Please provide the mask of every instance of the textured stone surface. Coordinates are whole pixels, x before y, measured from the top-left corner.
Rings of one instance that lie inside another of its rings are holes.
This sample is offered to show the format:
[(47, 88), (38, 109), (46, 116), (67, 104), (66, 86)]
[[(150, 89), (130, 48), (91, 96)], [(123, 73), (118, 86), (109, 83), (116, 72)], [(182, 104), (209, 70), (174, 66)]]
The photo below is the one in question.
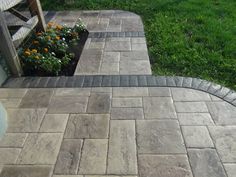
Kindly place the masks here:
[(125, 107), (123, 108), (128, 107), (142, 107), (142, 98), (137, 97), (135, 98), (113, 98), (112, 101), (112, 107), (123, 107), (121, 108)]
[[(136, 51), (132, 52), (121, 52), (120, 55), (120, 59), (121, 61), (134, 60), (147, 60), (148, 62), (149, 58), (149, 57), (147, 53), (142, 51)], [(130, 39), (133, 40), (133, 38)]]
[(210, 113), (211, 114), (213, 119), (217, 125), (236, 125), (236, 107), (225, 102), (211, 102), (207, 103), (208, 108)]
[(106, 164), (107, 154), (108, 140), (104, 139), (98, 139), (94, 140), (90, 139), (88, 139), (84, 141), (82, 156), (78, 173), (81, 174), (105, 174), (106, 172)]
[(176, 111), (179, 112), (194, 113), (201, 113), (208, 112), (208, 110), (205, 102), (175, 102)]
[(8, 127), (7, 132), (37, 132), (39, 129), (45, 113), (46, 111), (46, 109), (9, 109), (7, 110), (8, 116)]
[(40, 131), (41, 132), (62, 132), (62, 134), (65, 130), (69, 115), (67, 114), (46, 114), (41, 126)]
[(126, 120), (131, 119), (144, 119), (143, 109), (141, 108), (112, 108), (111, 113), (111, 119), (124, 119), (122, 120), (128, 119)]
[(143, 97), (143, 101), (145, 117), (147, 119), (169, 118), (177, 118), (175, 111), (174, 105), (172, 100), (171, 98), (157, 97), (145, 97), (144, 99)]
[(77, 115), (71, 115), (69, 119), (67, 127), (65, 133), (65, 138), (106, 138), (108, 137), (109, 121), (109, 115), (107, 114), (79, 114)]
[(26, 133), (6, 133), (2, 138), (1, 140), (0, 138), (0, 147), (23, 147), (23, 145), (26, 139), (27, 135)]
[(1, 174), (0, 175), (2, 177), (51, 177), (52, 169), (52, 168), (53, 167), (44, 165), (36, 166), (25, 165), (23, 166), (5, 166), (3, 169)]
[(54, 172), (56, 174), (77, 174), (79, 163), (81, 156), (82, 140), (78, 139), (67, 139), (63, 140), (60, 151), (58, 157), (55, 167)]
[(192, 177), (192, 175), (187, 156), (185, 155), (142, 155), (140, 156), (139, 157), (139, 169), (140, 177), (188, 177)]
[(15, 98), (17, 99), (13, 98), (8, 98), (10, 99), (0, 99), (1, 104), (2, 103), (5, 108), (18, 108), (20, 104), (21, 100), (22, 99)]
[(110, 174), (124, 175), (124, 174), (128, 175), (129, 174), (137, 174), (137, 162), (135, 136), (135, 121), (129, 120), (112, 120), (111, 122), (109, 143), (108, 158), (108, 162), (107, 173)]
[(21, 108), (44, 108), (48, 106), (53, 93), (53, 91), (49, 89), (29, 89), (26, 94), (23, 98), (20, 105)]
[(211, 99), (209, 95), (210, 94), (208, 94), (204, 92), (190, 89), (176, 88), (172, 88), (171, 91), (172, 89), (173, 100), (176, 101), (210, 101)]
[(88, 101), (88, 97), (54, 97), (51, 102), (48, 108), (48, 113), (57, 114), (78, 113), (85, 113), (86, 111)]
[(0, 164), (15, 164), (19, 155), (21, 151), (21, 149), (19, 148), (0, 148)]
[(236, 145), (236, 128), (235, 126), (225, 127), (218, 126), (216, 127), (210, 126), (209, 129), (211, 135), (215, 144), (217, 151), (218, 152), (220, 157), (223, 162), (232, 163), (236, 163), (236, 153), (235, 149)]
[(224, 170), (219, 158), (215, 150), (213, 149), (189, 149), (188, 152), (191, 168), (192, 167), (194, 177), (227, 177)]
[(182, 125), (214, 125), (214, 123), (212, 119), (210, 114), (208, 113), (178, 113), (178, 118), (181, 126)]
[(88, 88), (60, 88), (55, 91), (55, 96), (64, 96), (68, 97), (69, 96), (73, 97), (80, 96), (90, 96), (90, 89)]
[(171, 96), (170, 89), (168, 88), (154, 87), (155, 88), (150, 87), (149, 90), (149, 96), (165, 97), (170, 97)]
[(110, 94), (108, 93), (92, 93), (89, 99), (87, 111), (89, 113), (108, 113), (110, 112), (111, 98)]
[(228, 176), (229, 177), (236, 177), (236, 164), (224, 164), (225, 169)]
[(137, 121), (137, 139), (138, 153), (153, 154), (153, 153), (164, 154), (169, 154), (186, 153), (186, 152), (183, 140), (178, 122), (175, 120), (152, 120), (147, 121), (141, 120), (142, 121)]
[(5, 89), (1, 88), (0, 91), (0, 98), (21, 98), (26, 94), (27, 90), (28, 89)]
[(56, 133), (31, 133), (33, 134), (29, 134), (21, 153), (17, 161), (17, 163), (22, 164), (55, 164), (60, 147), (62, 139), (62, 134)]
[(214, 145), (212, 141), (208, 131), (206, 127), (204, 126), (182, 126), (182, 130), (184, 139), (185, 139), (186, 147), (191, 148), (203, 148), (210, 147), (208, 148), (214, 147)]
[(113, 97), (133, 97), (144, 96), (148, 96), (148, 88), (139, 88), (135, 87), (129, 88), (122, 87), (118, 88), (113, 88)]

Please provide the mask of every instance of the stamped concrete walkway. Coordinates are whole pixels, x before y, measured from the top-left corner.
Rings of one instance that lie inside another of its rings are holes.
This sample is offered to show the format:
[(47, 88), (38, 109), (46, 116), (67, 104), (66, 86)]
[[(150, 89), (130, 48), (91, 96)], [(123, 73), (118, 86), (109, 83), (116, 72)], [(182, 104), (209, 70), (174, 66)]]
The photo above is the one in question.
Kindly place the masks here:
[(167, 177), (235, 177), (236, 167), (236, 107), (204, 92), (181, 88), (126, 88), (118, 87), (116, 88), (87, 88), (55, 89), (0, 89), (0, 101), (7, 107), (8, 117), (8, 127), (6, 135), (0, 142), (0, 162), (2, 169), (0, 177), (112, 177)]
[[(0, 100), (8, 111), (8, 131), (0, 142), (0, 177), (134, 177), (236, 177), (236, 107), (216, 97), (205, 92), (184, 88), (156, 87), (132, 87), (128, 87), (46, 88), (27, 88), (23, 89), (9, 88), (0, 88)], [(83, 64), (86, 69), (80, 68), (75, 73), (79, 75), (84, 74), (90, 75), (105, 74), (151, 74), (150, 65), (146, 50), (146, 44), (141, 21), (138, 16), (128, 12), (118, 11), (95, 11), (90, 12), (69, 12), (47, 13), (47, 19), (72, 25), (81, 17), (85, 20), (91, 33), (84, 50), (79, 64)], [(225, 92), (225, 88), (210, 84), (205, 91), (218, 90)], [(227, 90), (226, 95), (234, 100), (235, 93)]]

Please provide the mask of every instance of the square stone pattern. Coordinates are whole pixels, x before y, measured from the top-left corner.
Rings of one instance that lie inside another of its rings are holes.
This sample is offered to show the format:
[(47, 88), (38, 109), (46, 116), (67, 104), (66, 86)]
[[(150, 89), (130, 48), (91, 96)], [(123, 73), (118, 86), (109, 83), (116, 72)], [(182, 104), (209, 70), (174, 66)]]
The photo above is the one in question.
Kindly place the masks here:
[(193, 177), (191, 171), (188, 161), (188, 159), (186, 155), (140, 155), (139, 158), (139, 169), (140, 177), (174, 177), (172, 176), (179, 177)]
[(65, 133), (64, 137), (67, 138), (94, 138), (92, 139), (98, 138), (102, 139), (103, 138), (108, 138), (109, 122), (109, 114), (75, 114), (70, 116), (67, 127)]
[(144, 108), (145, 118), (148, 119), (169, 118), (177, 118), (177, 117), (174, 106), (172, 99), (168, 97), (144, 97), (143, 100)]
[(178, 124), (178, 121), (174, 120), (152, 120), (146, 121), (142, 120), (138, 120), (137, 123), (137, 139), (138, 153), (145, 154), (171, 154), (186, 153), (186, 151), (180, 128)]
[(90, 97), (89, 98), (88, 106), (87, 111), (87, 113), (100, 113), (100, 114), (104, 113), (108, 113), (110, 112), (111, 100), (111, 95), (108, 93), (92, 93)]
[(53, 93), (54, 92), (50, 89), (29, 89), (26, 94), (23, 98), (20, 105), (21, 108), (47, 108), (48, 106)]

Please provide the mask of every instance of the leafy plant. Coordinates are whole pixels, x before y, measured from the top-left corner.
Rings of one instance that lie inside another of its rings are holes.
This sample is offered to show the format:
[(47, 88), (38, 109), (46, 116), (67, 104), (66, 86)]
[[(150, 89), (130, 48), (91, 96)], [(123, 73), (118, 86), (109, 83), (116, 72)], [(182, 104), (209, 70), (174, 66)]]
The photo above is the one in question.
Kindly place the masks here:
[(46, 32), (40, 32), (34, 33), (28, 42), (19, 49), (20, 58), (25, 72), (30, 73), (46, 73), (50, 75), (58, 75), (62, 69), (68, 65), (70, 61), (74, 59), (74, 54), (69, 52), (69, 46), (73, 43), (79, 40), (79, 34), (84, 31), (85, 31), (85, 27), (81, 21), (79, 21), (74, 28), (66, 27), (68, 26), (63, 26), (53, 23), (48, 24)]

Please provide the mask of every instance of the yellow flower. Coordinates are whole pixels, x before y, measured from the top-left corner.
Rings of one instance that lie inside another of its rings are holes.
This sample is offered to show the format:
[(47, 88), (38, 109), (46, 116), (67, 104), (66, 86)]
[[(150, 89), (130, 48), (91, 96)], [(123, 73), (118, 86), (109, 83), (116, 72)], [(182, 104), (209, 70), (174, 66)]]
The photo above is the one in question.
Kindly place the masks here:
[(56, 28), (57, 30), (61, 30), (63, 27), (61, 25), (57, 25)]
[(29, 51), (25, 51), (24, 53), (26, 56), (30, 56), (31, 53)]
[(33, 53), (37, 53), (37, 50), (35, 49), (32, 50)]
[(49, 40), (52, 38), (50, 36), (46, 36), (46, 39)]
[(55, 24), (53, 22), (49, 22), (48, 25), (49, 29), (50, 28)]
[(48, 52), (48, 48), (44, 48), (44, 52), (47, 53)]
[(39, 56), (35, 56), (34, 58), (36, 59), (40, 59)]
[(59, 40), (60, 40), (60, 36), (56, 36), (56, 39)]
[(33, 44), (37, 44), (35, 45), (39, 44), (39, 41), (33, 41)]

